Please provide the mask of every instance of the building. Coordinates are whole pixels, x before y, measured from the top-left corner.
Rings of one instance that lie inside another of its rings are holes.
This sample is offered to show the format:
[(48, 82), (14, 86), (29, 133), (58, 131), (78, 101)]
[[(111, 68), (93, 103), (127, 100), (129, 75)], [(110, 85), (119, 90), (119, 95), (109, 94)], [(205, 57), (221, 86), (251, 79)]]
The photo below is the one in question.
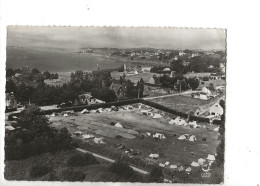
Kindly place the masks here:
[(218, 103), (214, 104), (214, 105), (210, 107), (209, 111), (210, 115), (216, 116), (220, 116), (223, 115), (224, 111), (222, 107), (221, 107), (219, 103)]
[(159, 78), (155, 75), (151, 77), (150, 78), (148, 81), (149, 84), (157, 85), (161, 83), (160, 82)]
[(17, 101), (14, 95), (12, 94), (14, 93), (6, 93), (6, 109), (17, 109), (18, 105), (17, 106)]

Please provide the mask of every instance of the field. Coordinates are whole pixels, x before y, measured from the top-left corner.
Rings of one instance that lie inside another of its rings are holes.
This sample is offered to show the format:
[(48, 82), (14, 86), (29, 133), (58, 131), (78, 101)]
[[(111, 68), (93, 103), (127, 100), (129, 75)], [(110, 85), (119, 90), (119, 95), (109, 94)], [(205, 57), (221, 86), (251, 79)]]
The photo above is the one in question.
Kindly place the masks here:
[(184, 112), (184, 113), (195, 112), (199, 109), (200, 111), (200, 113), (206, 110), (212, 105), (219, 99), (219, 96), (208, 100), (205, 100), (188, 97), (188, 96), (177, 95), (175, 96), (160, 98), (151, 99), (150, 101), (158, 103), (165, 106), (173, 109), (177, 111)]
[[(206, 126), (206, 128), (200, 128), (192, 129), (188, 126), (183, 126), (169, 125), (168, 123), (174, 115), (171, 115), (155, 109), (151, 112), (155, 113), (159, 113), (164, 117), (157, 119), (143, 115), (137, 107), (132, 110), (125, 110), (121, 109), (116, 112), (108, 112), (85, 114), (80, 114), (77, 116), (73, 116), (65, 117), (60, 115), (55, 117), (51, 117), (50, 119), (53, 123), (52, 125), (58, 128), (67, 127), (70, 132), (80, 131), (84, 134), (92, 134), (96, 137), (104, 137), (105, 144), (94, 144), (92, 139), (81, 139), (86, 143), (99, 146), (100, 148), (126, 155), (125, 150), (120, 150), (117, 148), (117, 144), (123, 144), (128, 149), (132, 149), (141, 153), (135, 156), (144, 160), (152, 153), (156, 153), (160, 154), (160, 157), (156, 164), (161, 162), (164, 163), (168, 161), (172, 164), (190, 165), (192, 161), (196, 161), (200, 158), (206, 158), (208, 154), (215, 154), (219, 142), (217, 138), (220, 133), (213, 131), (216, 126), (205, 123), (199, 123)], [(184, 140), (185, 141), (181, 141), (176, 138), (184, 134), (188, 134), (195, 135), (198, 140), (193, 142)], [(156, 141), (150, 136), (146, 135), (146, 132), (154, 133), (158, 132), (164, 134), (167, 138)], [(123, 125), (123, 129), (119, 129), (116, 127), (109, 125), (112, 122), (119, 122)], [(121, 138), (116, 138), (116, 135), (124, 136)], [(105, 131), (103, 134), (96, 131)], [(140, 138), (140, 135), (146, 136), (144, 138)], [(202, 141), (202, 138), (206, 138), (206, 141)], [(128, 134), (125, 137), (122, 133)]]
[[(68, 150), (66, 151), (58, 152), (54, 154), (49, 153), (45, 153), (38, 156), (34, 156), (23, 160), (14, 161), (5, 161), (5, 179), (10, 180), (19, 180), (42, 181), (50, 181), (50, 173), (44, 176), (37, 178), (30, 178), (29, 174), (29, 170), (32, 166), (37, 165), (45, 165), (53, 168), (56, 179), (55, 180), (59, 181), (59, 176), (60, 172), (64, 170), (68, 167), (66, 163), (68, 158), (74, 154), (79, 153), (74, 150)], [(87, 175), (83, 181), (92, 181), (96, 182), (101, 181), (108, 181), (112, 182), (117, 181), (128, 181), (126, 180), (122, 180), (116, 175), (108, 171), (108, 168), (111, 164), (105, 161), (97, 160), (101, 163), (97, 165), (90, 165), (77, 168), (73, 168), (73, 170), (78, 170), (82, 171)]]
[[(128, 79), (132, 81), (130, 82), (137, 83), (142, 77), (144, 81), (146, 84), (150, 78), (154, 75), (157, 75), (158, 77), (158, 74), (149, 72), (143, 72), (145, 73), (137, 74), (127, 74), (125, 78), (125, 79), (129, 80)], [(121, 75), (122, 76), (123, 76), (123, 72), (119, 72), (115, 71), (111, 73), (112, 78), (119, 79)]]

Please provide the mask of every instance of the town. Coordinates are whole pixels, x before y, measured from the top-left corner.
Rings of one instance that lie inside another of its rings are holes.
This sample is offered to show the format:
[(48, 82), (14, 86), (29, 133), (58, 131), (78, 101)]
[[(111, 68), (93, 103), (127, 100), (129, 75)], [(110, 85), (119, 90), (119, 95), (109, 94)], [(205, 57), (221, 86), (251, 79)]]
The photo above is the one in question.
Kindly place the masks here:
[(185, 183), (201, 183), (214, 184), (223, 182), (224, 166), (225, 93), (226, 89), (226, 52), (222, 50), (164, 49), (146, 48), (93, 48), (87, 47), (66, 51), (69, 55), (82, 57), (87, 56), (98, 57), (105, 61), (117, 61), (117, 65), (105, 68), (97, 62), (95, 70), (77, 70), (70, 73), (69, 77), (64, 77), (62, 73), (38, 69), (33, 66), (24, 66), (6, 69), (5, 152), (5, 179), (10, 180), (58, 181), (132, 182)]

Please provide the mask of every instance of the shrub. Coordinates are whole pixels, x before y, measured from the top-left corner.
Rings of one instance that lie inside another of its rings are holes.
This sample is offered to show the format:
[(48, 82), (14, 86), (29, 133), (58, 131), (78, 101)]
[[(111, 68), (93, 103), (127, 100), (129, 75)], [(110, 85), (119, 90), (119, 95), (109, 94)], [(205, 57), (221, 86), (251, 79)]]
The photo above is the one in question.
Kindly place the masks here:
[(149, 182), (159, 182), (159, 183), (163, 181), (163, 175), (162, 168), (161, 168), (157, 166), (156, 166), (154, 167), (153, 167), (149, 176)]
[(35, 178), (40, 177), (45, 175), (51, 171), (52, 171), (52, 168), (49, 167), (44, 165), (36, 165), (32, 167), (31, 167), (29, 171), (29, 175), (31, 178)]
[(118, 160), (120, 161), (117, 161), (114, 163), (109, 167), (109, 171), (115, 173), (121, 177), (125, 178), (129, 178), (134, 174), (134, 170), (126, 163), (122, 161)]
[(63, 170), (60, 175), (60, 180), (63, 181), (80, 181), (84, 180), (86, 175), (85, 174), (84, 172), (80, 171), (76, 171), (68, 168), (68, 169)]
[(67, 161), (67, 165), (73, 167), (77, 167), (89, 165), (94, 164), (99, 164), (99, 163), (93, 155), (88, 153), (84, 153), (86, 154), (76, 154), (71, 156)]

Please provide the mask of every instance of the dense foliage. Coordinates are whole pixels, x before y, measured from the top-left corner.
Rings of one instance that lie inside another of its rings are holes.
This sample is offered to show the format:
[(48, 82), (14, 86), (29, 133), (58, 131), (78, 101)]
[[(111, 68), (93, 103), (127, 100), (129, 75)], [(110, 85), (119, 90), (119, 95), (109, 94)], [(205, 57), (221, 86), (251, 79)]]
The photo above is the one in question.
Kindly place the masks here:
[(32, 167), (31, 167), (29, 171), (29, 175), (31, 178), (35, 178), (40, 177), (44, 175), (45, 175), (51, 171), (52, 171), (52, 168), (49, 167), (44, 165), (36, 165)]
[(76, 154), (70, 157), (69, 158), (67, 161), (67, 165), (73, 167), (77, 167), (89, 165), (94, 164), (99, 164), (99, 162), (97, 160), (92, 154), (87, 153), (85, 154)]
[(162, 168), (155, 166), (151, 171), (151, 172), (149, 176), (149, 181), (152, 182), (157, 182), (159, 183), (163, 181), (163, 177), (164, 177), (163, 175)]
[(27, 158), (31, 156), (40, 154), (46, 152), (54, 152), (64, 150), (70, 148), (71, 139), (72, 139), (70, 134), (66, 128), (61, 128), (63, 129), (58, 130), (50, 126), (48, 119), (43, 115), (42, 116), (39, 108), (32, 106), (22, 111), (15, 126), (15, 130), (7, 132), (5, 138), (5, 156), (6, 160), (17, 160)]
[(63, 170), (60, 175), (59, 178), (60, 176), (60, 181), (82, 181), (84, 180), (86, 176), (84, 172), (83, 171), (75, 170), (68, 168), (64, 170)]

